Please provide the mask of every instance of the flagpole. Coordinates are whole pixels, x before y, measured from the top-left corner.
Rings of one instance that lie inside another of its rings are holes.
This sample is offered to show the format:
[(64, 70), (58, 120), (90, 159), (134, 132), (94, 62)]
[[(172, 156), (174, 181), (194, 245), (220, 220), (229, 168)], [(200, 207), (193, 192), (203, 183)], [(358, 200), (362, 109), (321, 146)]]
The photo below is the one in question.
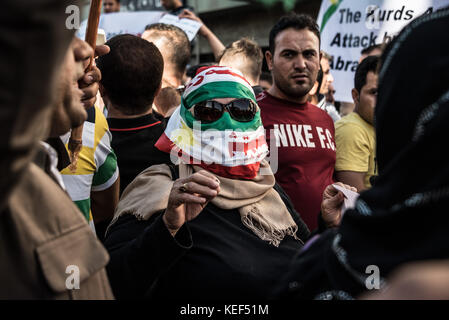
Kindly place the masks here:
[[(101, 13), (101, 6), (102, 0), (92, 0), (91, 3), (87, 25), (85, 40), (95, 51), (97, 34), (98, 30), (99, 20)], [(76, 171), (79, 152), (81, 151), (82, 145), (82, 141), (83, 123), (78, 127), (72, 129), (70, 138), (68, 144), (69, 153), (71, 162), (70, 167), (70, 171)], [(91, 70), (94, 56), (92, 56), (86, 69), (86, 71)]]

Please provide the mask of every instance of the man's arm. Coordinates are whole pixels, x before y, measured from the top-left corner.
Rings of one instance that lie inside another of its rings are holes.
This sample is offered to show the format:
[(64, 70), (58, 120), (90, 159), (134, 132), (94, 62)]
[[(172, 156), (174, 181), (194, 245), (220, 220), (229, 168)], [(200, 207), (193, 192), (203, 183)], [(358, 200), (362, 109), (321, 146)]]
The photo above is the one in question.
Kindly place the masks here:
[(106, 222), (112, 220), (114, 212), (119, 200), (119, 193), (120, 181), (119, 177), (110, 187), (104, 190), (100, 191), (91, 191), (91, 207), (93, 218), (94, 223), (97, 224), (102, 222)]
[(365, 177), (369, 169), (370, 150), (368, 141), (365, 130), (357, 124), (349, 123), (345, 123), (341, 125), (336, 124), (335, 137), (337, 150), (336, 154), (335, 175), (335, 180), (357, 188), (358, 192), (360, 192), (367, 189), (364, 182), (365, 181)]
[(119, 169), (117, 163), (117, 158), (111, 147), (112, 136), (108, 128), (107, 122), (104, 116), (99, 109), (95, 107), (96, 111), (95, 125), (96, 137), (99, 141), (95, 149), (94, 155), (96, 168), (92, 182), (91, 193), (91, 202), (93, 219), (95, 224), (110, 220), (113, 216), (119, 197), (120, 184), (119, 179)]
[(214, 55), (215, 61), (219, 61), (219, 59), (225, 48), (223, 44), (209, 28), (204, 24), (200, 18), (195, 15), (192, 11), (185, 9), (179, 16), (179, 18), (186, 18), (197, 21), (198, 22), (202, 24), (201, 28), (199, 30), (199, 34), (205, 38), (208, 42), (211, 49)]
[(343, 183), (354, 187), (357, 188), (358, 192), (360, 192), (366, 189), (364, 182), (364, 177), (365, 179), (366, 174), (365, 172), (345, 171), (336, 171), (335, 174), (335, 179), (338, 181)]

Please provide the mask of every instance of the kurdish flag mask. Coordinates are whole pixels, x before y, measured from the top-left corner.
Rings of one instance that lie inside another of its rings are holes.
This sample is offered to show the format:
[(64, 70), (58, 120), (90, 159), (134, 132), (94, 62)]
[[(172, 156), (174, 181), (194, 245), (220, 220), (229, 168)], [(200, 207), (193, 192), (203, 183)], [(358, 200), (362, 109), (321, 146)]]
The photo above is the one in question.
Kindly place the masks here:
[(259, 109), (252, 88), (239, 71), (227, 67), (213, 66), (199, 71), (186, 87), (181, 104), (172, 115), (163, 134), (156, 143), (156, 147), (162, 151), (173, 154), (172, 159), (181, 158), (183, 162), (198, 165), (220, 176), (236, 179), (253, 179), (258, 173), (260, 166), (260, 161), (264, 159), (268, 152), (268, 147), (264, 135), (264, 129), (261, 121)]

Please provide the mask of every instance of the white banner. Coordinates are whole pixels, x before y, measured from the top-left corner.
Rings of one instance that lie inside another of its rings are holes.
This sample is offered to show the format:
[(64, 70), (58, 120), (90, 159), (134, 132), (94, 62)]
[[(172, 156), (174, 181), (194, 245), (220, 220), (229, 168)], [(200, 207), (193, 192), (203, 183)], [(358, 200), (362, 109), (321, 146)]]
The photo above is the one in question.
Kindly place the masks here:
[(317, 21), (321, 31), (321, 49), (333, 56), (333, 61), (331, 65), (331, 72), (334, 78), (335, 101), (353, 102), (350, 90), (354, 87), (354, 76), (361, 54), (362, 49), (375, 44), (388, 43), (399, 33), (404, 26), (414, 19), (423, 14), (432, 12), (449, 5), (449, 0), (322, 0), (322, 2)]
[[(196, 21), (186, 18), (180, 19), (176, 16), (160, 11), (138, 11), (134, 12), (122, 12), (103, 14), (100, 16), (99, 25), (99, 29), (103, 29), (105, 31), (106, 41), (118, 34), (131, 34), (139, 36), (143, 33), (147, 25), (160, 22), (161, 23), (172, 24), (180, 28), (185, 31), (190, 41), (195, 37), (202, 24)], [(77, 33), (78, 38), (84, 39), (87, 25), (87, 20), (83, 20)]]
[[(104, 30), (106, 35), (106, 40), (110, 39), (114, 36), (120, 34), (131, 34), (139, 36), (143, 33), (147, 25), (160, 22), (159, 21), (164, 14), (162, 11), (140, 11), (136, 12), (122, 12), (103, 14), (100, 17), (99, 24), (99, 28)], [(83, 20), (77, 33), (78, 38), (84, 39), (87, 24), (87, 20)]]

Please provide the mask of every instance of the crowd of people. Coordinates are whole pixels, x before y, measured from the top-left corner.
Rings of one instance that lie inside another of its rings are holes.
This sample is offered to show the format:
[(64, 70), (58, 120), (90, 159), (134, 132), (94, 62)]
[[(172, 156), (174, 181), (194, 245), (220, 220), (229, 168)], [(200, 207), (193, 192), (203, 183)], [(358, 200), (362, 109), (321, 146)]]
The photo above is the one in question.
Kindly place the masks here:
[[(313, 16), (291, 13), (279, 18), (267, 36), (269, 47), (265, 54), (255, 41), (245, 36), (225, 46), (204, 23), (198, 33), (208, 41), (216, 60), (190, 66), (192, 44), (184, 32), (176, 26), (159, 23), (148, 25), (142, 35), (119, 34), (94, 49), (64, 27), (66, 0), (38, 0), (27, 6), (12, 0), (7, 0), (0, 17), (0, 36), (3, 78), (0, 82), (1, 127), (0, 258), (0, 299), (172, 299), (176, 300), (365, 299), (449, 298), (449, 291), (444, 287), (449, 277), (445, 236), (449, 223), (444, 211), (449, 200), (449, 169), (440, 155), (446, 139), (445, 122), (449, 116), (449, 38), (442, 30), (449, 25), (449, 8), (413, 20), (388, 46), (378, 45), (363, 49), (355, 75), (352, 92), (353, 102), (348, 111), (333, 98), (332, 54), (320, 50), (320, 30)], [(191, 7), (184, 7), (180, 0), (160, 1), (168, 12), (201, 22)], [(71, 152), (71, 134), (77, 129), (83, 130), (79, 153)], [(121, 11), (119, 0), (104, 0), (104, 13)], [(360, 194), (353, 206), (343, 210), (346, 200), (345, 191)], [(379, 270), (378, 279), (365, 270), (373, 266)], [(421, 65), (420, 78), (416, 76), (415, 65)], [(265, 58), (269, 71), (261, 71)]]

